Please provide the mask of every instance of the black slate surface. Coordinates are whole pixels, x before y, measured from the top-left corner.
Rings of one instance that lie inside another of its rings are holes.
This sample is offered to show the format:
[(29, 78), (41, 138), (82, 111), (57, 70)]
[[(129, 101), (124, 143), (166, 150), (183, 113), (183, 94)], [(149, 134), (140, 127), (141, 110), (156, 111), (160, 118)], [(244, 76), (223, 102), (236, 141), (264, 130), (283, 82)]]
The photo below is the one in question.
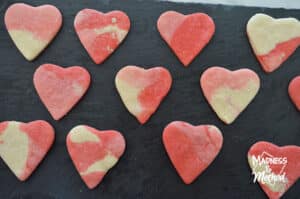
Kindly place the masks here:
[[(0, 0), (0, 70), (0, 121), (9, 120), (29, 121), (40, 119), (48, 120), (56, 128), (56, 139), (52, 148), (40, 166), (26, 182), (19, 182), (2, 161), (0, 161), (0, 199), (29, 199), (34, 198), (41, 199), (117, 198), (127, 199), (138, 198), (142, 199), (163, 198), (195, 198), (208, 199), (223, 198), (238, 199), (267, 198), (259, 186), (252, 183), (253, 178), (247, 164), (246, 154), (250, 146), (260, 140), (270, 141), (279, 145), (300, 145), (300, 115), (288, 97), (287, 90), (289, 81), (295, 76), (300, 74), (300, 53), (298, 49), (280, 69), (270, 74), (265, 74), (253, 55), (246, 36), (245, 27), (247, 21), (254, 13), (263, 12), (279, 18), (291, 16), (300, 19), (300, 12), (295, 10), (251, 8), (223, 6), (217, 5), (185, 4), (135, 0), (118, 1), (114, 0), (26, 0), (25, 2), (34, 5), (39, 5), (47, 3), (57, 6), (63, 14), (63, 27), (51, 45), (33, 62), (27, 62), (17, 50), (6, 32), (3, 20), (4, 12), (9, 5), (18, 1), (10, 0)], [(188, 186), (183, 183), (175, 171), (165, 152), (161, 140), (162, 131), (165, 125), (174, 120), (182, 120), (195, 124), (215, 124), (222, 130), (224, 137), (224, 144), (221, 152), (211, 166), (192, 184)], [(127, 142), (126, 152), (119, 162), (106, 176), (100, 185), (95, 190), (88, 190), (80, 178), (68, 155), (65, 144), (65, 138), (69, 130), (77, 124), (87, 124), (99, 129), (116, 129), (123, 133)], [(232, 125), (224, 125), (208, 105), (199, 87), (199, 77), (204, 70), (213, 65), (225, 66), (230, 69), (247, 67), (257, 72), (261, 79), (261, 89), (255, 99)], [(121, 101), (114, 87), (114, 76), (119, 69), (129, 64), (147, 67), (162, 65), (169, 69), (173, 77), (172, 89), (157, 111), (145, 125), (140, 125), (135, 118), (128, 113)], [(32, 76), (37, 66), (47, 62), (64, 66), (81, 65), (87, 68), (92, 75), (92, 84), (87, 94), (81, 101), (68, 115), (58, 122), (53, 120), (39, 99), (33, 87)], [(119, 48), (104, 64), (98, 65), (94, 64), (80, 43), (73, 29), (73, 21), (77, 12), (84, 8), (93, 8), (104, 12), (116, 9), (124, 10), (131, 19), (132, 25), (131, 30), (126, 40)], [(205, 12), (215, 20), (216, 32), (211, 42), (187, 69), (183, 67), (156, 31), (156, 21), (160, 14), (167, 10), (175, 10), (186, 14), (194, 12)], [(282, 198), (297, 199), (300, 194), (300, 183), (296, 183)]]

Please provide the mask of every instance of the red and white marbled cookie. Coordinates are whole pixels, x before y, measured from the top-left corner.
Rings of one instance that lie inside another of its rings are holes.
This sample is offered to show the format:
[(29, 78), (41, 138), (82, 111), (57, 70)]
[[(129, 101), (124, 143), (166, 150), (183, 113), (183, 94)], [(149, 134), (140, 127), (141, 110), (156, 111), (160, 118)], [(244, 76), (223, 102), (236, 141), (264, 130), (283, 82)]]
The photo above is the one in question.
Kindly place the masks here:
[(215, 30), (215, 25), (213, 19), (205, 13), (195, 13), (187, 15), (182, 14), (174, 11), (169, 11), (162, 13), (157, 22), (157, 28), (162, 37), (173, 51), (186, 68), (202, 50), (209, 42), (214, 34)]
[(89, 72), (85, 68), (78, 66), (74, 66), (66, 68), (61, 67), (53, 64), (43, 64), (35, 71), (33, 79), (34, 85), (37, 92), (41, 100), (55, 120), (59, 120), (69, 112), (83, 96), (85, 94), (89, 87), (91, 79)]
[(293, 53), (300, 44), (300, 23), (297, 19), (293, 18), (283, 18), (275, 19), (268, 15), (259, 13), (251, 17), (247, 24), (247, 34), (249, 38), (250, 43), (256, 56), (265, 72), (272, 72), (275, 70), (293, 54)]
[(7, 10), (5, 14), (5, 24), (9, 34), (16, 46), (26, 59), (30, 61), (36, 58), (48, 45), (53, 39), (60, 29), (62, 24), (62, 16), (59, 10), (55, 7), (51, 5), (44, 5), (36, 7), (31, 6), (23, 3), (17, 3), (10, 6)]
[(221, 132), (218, 128), (213, 125), (204, 125), (194, 126), (185, 122), (179, 121), (174, 121), (166, 126), (163, 132), (163, 142), (170, 159), (179, 175), (186, 184), (192, 183), (213, 161), (219, 153), (222, 147), (223, 141), (223, 137)]
[(24, 181), (29, 177), (39, 164), (42, 160), (50, 148), (53, 143), (55, 135), (53, 127), (45, 121), (39, 120), (27, 123), (13, 121), (6, 121), (0, 123), (0, 156), (7, 165), (16, 176), (19, 180)]
[(264, 192), (267, 194), (270, 199), (277, 199), (281, 198), (288, 189), (299, 179), (300, 175), (300, 147), (292, 145), (288, 146), (284, 146), (280, 147), (269, 142), (260, 141), (251, 146), (248, 152), (248, 162), (254, 176), (254, 181), (259, 183)]
[(141, 124), (145, 123), (157, 109), (163, 99), (168, 93), (171, 87), (172, 81), (171, 75), (168, 70), (163, 67), (154, 67), (149, 69), (145, 69), (137, 66), (126, 66), (120, 70), (117, 74), (115, 78), (115, 84), (117, 89), (124, 104), (130, 113), (136, 117)]
[(117, 131), (113, 130), (106, 130), (100, 131), (91, 127), (84, 125), (80, 125), (73, 128), (69, 133), (66, 140), (68, 151), (72, 160), (82, 179), (90, 189), (94, 188), (100, 183), (107, 172), (117, 163), (119, 159), (125, 151), (125, 140), (121, 133)]
[(201, 76), (200, 81), (200, 85), (205, 96), (208, 102), (216, 113), (219, 118), (227, 124), (231, 124), (248, 105), (251, 102), (258, 92), (260, 87), (260, 80), (257, 74), (253, 71), (249, 69), (242, 69), (231, 71), (222, 67), (215, 66), (207, 69)]
[(102, 63), (106, 58), (112, 54), (125, 38), (129, 32), (130, 26), (130, 20), (128, 16), (124, 12), (120, 11), (112, 11), (107, 13), (103, 13), (96, 10), (88, 9), (82, 9), (76, 16), (74, 22), (74, 26), (78, 36), (85, 49), (96, 64)]

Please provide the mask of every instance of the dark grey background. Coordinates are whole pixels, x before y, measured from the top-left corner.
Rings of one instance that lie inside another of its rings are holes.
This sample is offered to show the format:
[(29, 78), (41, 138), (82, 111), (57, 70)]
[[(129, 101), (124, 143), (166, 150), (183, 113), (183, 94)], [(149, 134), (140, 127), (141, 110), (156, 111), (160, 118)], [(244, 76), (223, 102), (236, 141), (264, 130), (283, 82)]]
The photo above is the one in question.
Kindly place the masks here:
[[(3, 15), (8, 6), (18, 1), (0, 0), (0, 53), (1, 58), (0, 85), (0, 121), (9, 120), (29, 121), (40, 119), (48, 120), (56, 128), (56, 139), (52, 148), (42, 163), (26, 182), (19, 182), (2, 161), (0, 161), (0, 198), (28, 199), (33, 198), (59, 199), (100, 198), (104, 199), (120, 198), (124, 199), (141, 198), (147, 199), (158, 198), (198, 198), (205, 199), (226, 198), (235, 199), (266, 198), (259, 186), (252, 183), (253, 178), (247, 164), (246, 155), (250, 146), (260, 140), (270, 141), (279, 145), (300, 144), (300, 116), (288, 97), (287, 90), (289, 81), (300, 72), (300, 53), (298, 49), (280, 69), (270, 74), (265, 74), (251, 51), (245, 31), (246, 22), (254, 13), (263, 12), (278, 18), (292, 16), (300, 19), (300, 12), (296, 10), (250, 8), (213, 5), (165, 3), (151, 1), (125, 0), (31, 0), (24, 1), (35, 6), (47, 3), (57, 6), (63, 14), (63, 27), (55, 39), (45, 51), (33, 62), (26, 61), (18, 51), (9, 37), (3, 22)], [(164, 126), (174, 120), (182, 120), (195, 124), (215, 124), (222, 130), (224, 137), (224, 145), (219, 155), (210, 167), (191, 185), (185, 185), (178, 176), (167, 156), (161, 141), (161, 137)], [(127, 142), (126, 152), (119, 162), (106, 176), (100, 185), (93, 190), (88, 190), (80, 178), (68, 155), (65, 144), (65, 138), (69, 130), (77, 124), (86, 124), (99, 129), (116, 129), (123, 133)], [(257, 72), (261, 79), (261, 89), (255, 99), (232, 125), (224, 125), (208, 105), (199, 87), (199, 77), (204, 70), (213, 65), (225, 66), (230, 69), (247, 67)], [(172, 89), (157, 111), (145, 125), (140, 125), (134, 117), (129, 114), (122, 103), (114, 86), (114, 76), (119, 69), (129, 64), (147, 67), (162, 65), (169, 69), (173, 77)], [(53, 120), (39, 99), (33, 87), (32, 77), (36, 67), (47, 62), (63, 66), (80, 65), (86, 67), (92, 75), (92, 85), (84, 98), (68, 115), (58, 122)], [(132, 27), (127, 39), (107, 61), (99, 66), (94, 64), (80, 43), (73, 29), (73, 20), (77, 12), (84, 8), (92, 8), (105, 12), (116, 9), (124, 10), (131, 19)], [(216, 24), (216, 33), (210, 43), (188, 68), (183, 68), (156, 30), (156, 21), (160, 14), (167, 10), (174, 10), (187, 14), (194, 12), (205, 12), (213, 18)], [(299, 183), (297, 183), (286, 193), (284, 198), (297, 199), (300, 194)]]

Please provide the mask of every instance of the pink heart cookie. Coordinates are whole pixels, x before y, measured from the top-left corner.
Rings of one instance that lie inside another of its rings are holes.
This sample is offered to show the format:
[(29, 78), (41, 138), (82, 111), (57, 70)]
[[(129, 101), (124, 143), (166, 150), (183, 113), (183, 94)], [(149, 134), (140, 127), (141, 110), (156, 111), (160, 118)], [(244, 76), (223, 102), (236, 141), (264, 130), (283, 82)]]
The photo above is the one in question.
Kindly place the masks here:
[(300, 44), (300, 23), (297, 19), (293, 18), (285, 18), (275, 19), (265, 14), (258, 13), (251, 17), (247, 24), (247, 34), (249, 38), (252, 47), (256, 56), (263, 68), (267, 72), (272, 72), (278, 68), (283, 62), (287, 60), (289, 56), (293, 54), (293, 53)]
[(184, 15), (180, 13), (173, 11), (167, 11), (162, 14), (159, 18), (157, 22), (157, 27), (162, 37), (180, 60), (184, 66), (188, 66), (192, 61), (210, 41), (215, 31), (215, 25), (213, 19), (209, 16), (203, 13), (195, 13), (188, 15)]
[(0, 156), (11, 170), (16, 176), (19, 180), (24, 181), (29, 177), (39, 164), (42, 160), (50, 148), (53, 143), (55, 137), (53, 128), (50, 124), (45, 121), (38, 120), (29, 123), (25, 123), (13, 121), (6, 121), (0, 123)]
[(62, 68), (56, 65), (50, 64), (44, 64), (37, 69), (34, 74), (33, 80), (35, 88), (42, 101), (52, 116), (55, 120), (59, 120), (70, 111), (75, 104), (79, 101), (86, 92), (89, 87), (90, 83), (90, 75), (87, 70), (81, 67), (77, 66), (66, 68)]
[(216, 127), (212, 125), (205, 125), (193, 126), (185, 122), (177, 121), (172, 122), (166, 126), (163, 132), (163, 142), (170, 159), (178, 173), (182, 179), (186, 184), (190, 184), (212, 163), (215, 158), (219, 153), (221, 149), (223, 141), (223, 137), (221, 131)]
[(291, 99), (299, 111), (300, 111), (300, 76), (298, 76), (294, 78), (290, 83), (288, 88), (288, 92)]
[(136, 117), (141, 124), (144, 124), (151, 116), (156, 110), (163, 99), (167, 94), (171, 88), (172, 80), (171, 75), (168, 70), (162, 67), (155, 67), (150, 69), (146, 69), (135, 66), (126, 66), (120, 70), (117, 74), (115, 78), (115, 84), (118, 91), (123, 102), (130, 113)]
[(211, 67), (204, 72), (201, 77), (200, 82), (201, 87), (204, 94), (208, 102), (221, 120), (228, 124), (232, 123), (238, 116), (248, 105), (253, 99), (257, 93), (260, 87), (260, 80), (257, 74), (253, 71), (249, 69), (242, 69), (234, 71), (231, 71), (221, 67)]
[(37, 7), (33, 7), (29, 5), (21, 3), (17, 3), (10, 6), (7, 10), (5, 14), (5, 24), (9, 34), (16, 46), (23, 55), (27, 60), (31, 61), (37, 57), (48, 45), (53, 39), (58, 32), (62, 24), (62, 16), (59, 10), (55, 7), (51, 5), (44, 5)]
[(125, 148), (125, 140), (121, 133), (117, 131), (111, 130), (100, 131), (96, 129), (84, 125), (80, 125), (73, 128), (69, 133), (66, 140), (68, 151), (72, 160), (82, 179), (91, 190), (98, 185), (102, 180), (105, 175), (118, 161), (124, 152)]
[(125, 38), (129, 32), (130, 26), (130, 20), (128, 16), (124, 12), (120, 11), (112, 11), (108, 13), (102, 13), (95, 10), (89, 9), (82, 9), (76, 16), (74, 22), (74, 26), (78, 36), (85, 49), (96, 64), (100, 64), (109, 56), (110, 56)]
[(254, 182), (258, 182), (263, 190), (267, 194), (270, 199), (278, 199), (299, 179), (300, 175), (300, 161), (299, 163), (300, 155), (300, 147), (296, 146), (286, 146), (280, 147), (268, 142), (261, 141), (256, 143), (252, 146), (248, 152), (248, 161), (251, 169), (254, 176)]

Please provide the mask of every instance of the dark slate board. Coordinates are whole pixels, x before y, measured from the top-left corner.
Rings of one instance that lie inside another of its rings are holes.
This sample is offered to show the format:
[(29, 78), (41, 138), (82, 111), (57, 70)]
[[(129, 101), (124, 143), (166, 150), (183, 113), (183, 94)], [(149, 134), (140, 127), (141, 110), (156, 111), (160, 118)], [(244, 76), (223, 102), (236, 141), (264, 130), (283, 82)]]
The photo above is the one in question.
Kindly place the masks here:
[[(26, 0), (25, 2), (34, 5), (50, 3), (58, 7), (63, 14), (64, 26), (51, 45), (33, 62), (27, 62), (17, 50), (6, 32), (3, 20), (4, 12), (9, 5), (18, 1), (10, 0), (0, 0), (0, 51), (1, 61), (0, 84), (0, 121), (9, 120), (29, 121), (40, 119), (48, 120), (56, 128), (56, 140), (51, 150), (39, 167), (26, 182), (19, 182), (2, 161), (0, 161), (0, 198), (40, 199), (119, 198), (126, 199), (141, 198), (145, 199), (162, 198), (198, 198), (205, 199), (226, 198), (235, 199), (266, 198), (259, 186), (252, 183), (253, 178), (247, 164), (246, 154), (250, 146), (257, 141), (264, 140), (273, 142), (279, 145), (300, 144), (300, 115), (288, 97), (287, 88), (289, 81), (300, 72), (300, 54), (299, 49), (279, 70), (268, 75), (264, 73), (253, 55), (245, 33), (245, 26), (248, 19), (257, 12), (263, 12), (276, 17), (295, 17), (300, 19), (300, 12), (296, 10), (233, 7), (217, 5), (181, 4), (136, 0), (119, 1), (115, 0)], [(188, 186), (181, 181), (171, 164), (162, 145), (161, 137), (164, 126), (174, 120), (181, 120), (196, 124), (213, 124), (218, 126), (224, 134), (224, 145), (222, 151), (210, 167), (192, 184)], [(106, 176), (100, 186), (91, 191), (86, 188), (74, 167), (68, 155), (65, 144), (65, 138), (69, 130), (77, 124), (87, 124), (99, 129), (116, 129), (123, 133), (127, 141), (127, 148), (125, 154), (119, 162)], [(208, 105), (199, 87), (199, 77), (204, 70), (213, 65), (218, 65), (233, 69), (244, 67), (251, 68), (259, 74), (262, 84), (258, 96), (231, 126), (223, 124)], [(114, 76), (119, 69), (128, 64), (133, 64), (148, 67), (162, 65), (168, 68), (172, 74), (174, 80), (171, 91), (149, 122), (142, 126), (125, 109), (114, 87)], [(85, 66), (92, 75), (92, 84), (87, 94), (71, 112), (59, 122), (53, 120), (39, 99), (33, 87), (32, 76), (37, 66), (47, 62), (64, 66), (79, 65)], [(84, 8), (93, 8), (104, 12), (117, 9), (127, 12), (131, 19), (132, 29), (122, 46), (102, 65), (95, 65), (81, 45), (73, 29), (73, 19), (77, 12)], [(183, 67), (160, 37), (156, 29), (156, 21), (160, 14), (167, 10), (175, 10), (183, 13), (204, 12), (210, 15), (216, 23), (216, 33), (210, 43), (188, 68)], [(300, 194), (300, 183), (296, 183), (282, 198), (297, 199)]]

